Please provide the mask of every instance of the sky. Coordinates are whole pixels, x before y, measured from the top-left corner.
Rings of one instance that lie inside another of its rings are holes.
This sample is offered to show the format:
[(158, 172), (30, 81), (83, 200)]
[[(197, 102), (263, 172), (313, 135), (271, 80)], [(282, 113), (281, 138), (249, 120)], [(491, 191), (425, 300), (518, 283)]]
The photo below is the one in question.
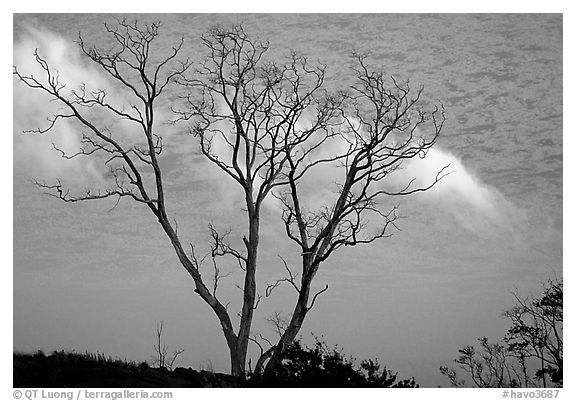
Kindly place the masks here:
[[(483, 335), (498, 341), (508, 327), (500, 312), (512, 306), (514, 290), (537, 295), (542, 280), (562, 272), (563, 247), (562, 18), (557, 15), (407, 15), (163, 16), (167, 33), (159, 39), (164, 45), (183, 34), (190, 39), (190, 55), (200, 51), (194, 39), (213, 23), (242, 22), (249, 31), (268, 39), (279, 56), (292, 48), (328, 63), (329, 86), (345, 85), (350, 76), (347, 56), (350, 49), (371, 50), (371, 59), (393, 73), (425, 85), (425, 102), (444, 102), (449, 117), (439, 143), (426, 158), (407, 165), (395, 179), (404, 180), (413, 177), (425, 182), (447, 163), (454, 172), (429, 193), (401, 200), (401, 230), (374, 245), (341, 250), (317, 275), (316, 287), (330, 286), (307, 319), (301, 333), (308, 342), (313, 332), (358, 358), (376, 357), (402, 377), (413, 376), (423, 386), (447, 385), (437, 370), (457, 356), (457, 349)], [(52, 141), (70, 151), (79, 145), (77, 127), (63, 124), (50, 136), (22, 134), (22, 130), (40, 127), (54, 107), (45, 97), (14, 83), (13, 202), (14, 350), (60, 349), (89, 350), (136, 360), (151, 359), (156, 321), (164, 320), (167, 344), (186, 349), (180, 364), (200, 368), (212, 364), (217, 370), (227, 371), (227, 351), (215, 317), (193, 292), (191, 279), (185, 274), (151, 214), (141, 206), (123, 201), (114, 209), (114, 201), (65, 204), (45, 195), (29, 181), (32, 177), (49, 180), (58, 177), (78, 187), (99, 185), (101, 178), (98, 162), (65, 161), (50, 149)], [(168, 203), (184, 240), (206, 247), (207, 224), (228, 228), (240, 239), (244, 225), (239, 192), (195, 152), (198, 144), (180, 128), (161, 125), (168, 151), (162, 160), (168, 185)], [(15, 15), (14, 20), (14, 63), (24, 72), (34, 72), (33, 51), (37, 46), (72, 88), (82, 82), (94, 87), (110, 87), (107, 78), (81, 58), (73, 42), (79, 29), (91, 41), (102, 40), (102, 23), (110, 16), (86, 15)], [(260, 284), (273, 281), (283, 274), (278, 254), (294, 262), (294, 250), (283, 237), (277, 205), (269, 201), (263, 212)], [(273, 336), (264, 318), (275, 310), (289, 311), (294, 295), (283, 289), (259, 309), (254, 323), (256, 329)], [(330, 194), (333, 170), (314, 176), (312, 197), (319, 200)], [(233, 300), (238, 297), (232, 274), (222, 291)], [(131, 139), (135, 132), (119, 122), (111, 127)], [(169, 119), (168, 106), (163, 104), (162, 117)]]

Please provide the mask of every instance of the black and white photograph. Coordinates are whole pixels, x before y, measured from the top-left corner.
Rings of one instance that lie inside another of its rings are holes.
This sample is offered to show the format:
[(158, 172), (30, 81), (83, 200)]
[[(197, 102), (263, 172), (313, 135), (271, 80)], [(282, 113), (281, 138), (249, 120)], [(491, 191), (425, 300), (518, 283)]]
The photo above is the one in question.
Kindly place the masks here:
[[(56, 389), (126, 389), (145, 399), (149, 388), (499, 388), (496, 398), (556, 398), (563, 387), (563, 40), (563, 13), (332, 13), (328, 6), (324, 13), (13, 13), (13, 307), (13, 396), (36, 387), (53, 399), (68, 395)], [(76, 399), (90, 399), (88, 393), (70, 393)]]

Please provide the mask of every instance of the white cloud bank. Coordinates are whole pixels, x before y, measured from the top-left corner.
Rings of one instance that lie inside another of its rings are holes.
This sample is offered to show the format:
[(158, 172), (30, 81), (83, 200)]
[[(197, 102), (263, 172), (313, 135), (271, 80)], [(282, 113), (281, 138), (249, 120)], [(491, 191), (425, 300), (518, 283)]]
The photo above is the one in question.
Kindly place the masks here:
[[(92, 160), (85, 158), (63, 159), (59, 153), (53, 150), (53, 143), (67, 153), (76, 153), (80, 148), (81, 133), (67, 120), (60, 120), (54, 129), (45, 134), (33, 133), (23, 133), (23, 131), (48, 128), (49, 124), (47, 118), (51, 118), (57, 112), (67, 112), (46, 93), (37, 89), (31, 89), (14, 77), (13, 97), (14, 111), (14, 167), (40, 179), (51, 179), (59, 177), (73, 184), (79, 184), (103, 180)], [(46, 73), (35, 60), (34, 52), (36, 48), (41, 57), (47, 61), (52, 71), (58, 74), (60, 81), (66, 86), (63, 91), (77, 89), (82, 82), (89, 88), (102, 88), (107, 84), (99, 72), (88, 66), (81, 59), (79, 53), (62, 38), (48, 31), (27, 26), (21, 40), (14, 45), (13, 62), (20, 73), (26, 76), (32, 75), (41, 82), (46, 82)]]
[(444, 166), (449, 166), (447, 170), (451, 173), (441, 179), (432, 189), (418, 196), (418, 200), (440, 208), (454, 216), (459, 223), (466, 229), (479, 233), (489, 233), (495, 230), (502, 231), (513, 230), (524, 218), (524, 211), (520, 209), (511, 202), (495, 188), (483, 182), (467, 169), (462, 160), (450, 152), (436, 146), (429, 150), (425, 158), (414, 158), (405, 163), (405, 168), (397, 172), (397, 178), (405, 181), (414, 178), (416, 186), (426, 186), (433, 182), (436, 175)]
[[(40, 179), (53, 179), (57, 177), (72, 185), (92, 183), (103, 184), (106, 167), (101, 165), (102, 161), (93, 156), (68, 159), (62, 158), (60, 153), (53, 149), (53, 143), (69, 155), (80, 151), (82, 133), (89, 133), (88, 129), (81, 126), (72, 119), (60, 119), (52, 130), (43, 134), (22, 132), (24, 131), (47, 128), (50, 124), (47, 118), (52, 118), (55, 113), (63, 113), (67, 114), (71, 111), (42, 90), (30, 88), (14, 76), (13, 96), (14, 112), (14, 163), (16, 168)], [(36, 61), (34, 54), (36, 49), (41, 58), (46, 60), (52, 74), (57, 75), (61, 84), (65, 85), (61, 92), (67, 98), (73, 90), (78, 91), (81, 85), (85, 85), (86, 91), (106, 90), (106, 101), (119, 110), (131, 110), (131, 106), (140, 104), (131, 91), (120, 87), (95, 64), (83, 56), (78, 46), (73, 42), (42, 28), (24, 27), (22, 35), (18, 42), (14, 44), (13, 63), (23, 76), (32, 76), (42, 83), (46, 83), (46, 73)], [(126, 147), (145, 142), (145, 137), (139, 124), (117, 116), (96, 107), (86, 108), (80, 110), (101, 129), (109, 129), (115, 140)], [(155, 117), (157, 128), (161, 126), (164, 139), (175, 131), (163, 125), (165, 118), (163, 110), (156, 110)]]
[[(483, 182), (465, 166), (461, 159), (447, 150), (436, 145), (429, 149), (424, 158), (416, 157), (403, 161), (402, 166), (378, 184), (396, 190), (403, 188), (413, 179), (410, 189), (427, 187), (434, 182), (438, 174), (445, 175), (437, 184), (428, 191), (414, 195), (415, 201), (425, 203), (430, 207), (439, 209), (453, 216), (462, 227), (478, 233), (489, 233), (495, 230), (506, 231), (512, 229), (525, 219), (524, 212), (509, 201), (495, 188)], [(313, 170), (314, 172), (308, 176), (303, 184), (313, 195), (307, 198), (309, 208), (314, 209), (334, 199), (336, 189), (335, 182), (341, 182), (344, 171), (332, 165), (323, 165)], [(322, 156), (329, 156), (345, 151), (347, 144), (343, 141), (336, 141), (324, 149)]]

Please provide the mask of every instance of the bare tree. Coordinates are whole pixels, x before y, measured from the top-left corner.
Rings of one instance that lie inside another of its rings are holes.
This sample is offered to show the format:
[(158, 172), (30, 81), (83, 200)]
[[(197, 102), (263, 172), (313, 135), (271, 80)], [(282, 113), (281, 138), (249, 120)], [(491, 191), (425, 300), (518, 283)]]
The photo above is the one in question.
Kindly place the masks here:
[[(74, 193), (59, 180), (54, 183), (36, 182), (38, 186), (65, 202), (74, 202), (117, 197), (118, 202), (126, 196), (147, 206), (156, 217), (163, 230), (169, 238), (180, 262), (193, 279), (196, 292), (213, 310), (220, 320), (233, 354), (236, 350), (231, 321), (225, 308), (204, 283), (199, 270), (199, 262), (194, 253), (187, 254), (175, 227), (168, 216), (164, 192), (164, 182), (158, 158), (163, 149), (163, 137), (158, 132), (155, 119), (159, 99), (163, 98), (169, 86), (191, 66), (190, 60), (176, 61), (184, 43), (183, 39), (171, 49), (170, 54), (156, 63), (150, 58), (154, 51), (152, 44), (158, 35), (160, 23), (141, 25), (122, 20), (112, 26), (105, 24), (106, 31), (112, 38), (114, 45), (111, 49), (89, 47), (80, 35), (78, 43), (83, 54), (116, 82), (121, 89), (136, 98), (138, 102), (125, 104), (119, 107), (110, 102), (105, 89), (89, 90), (83, 85), (77, 90), (66, 91), (58, 74), (39, 53), (35, 51), (35, 59), (46, 75), (42, 78), (23, 74), (14, 66), (14, 75), (28, 87), (46, 92), (66, 110), (51, 117), (48, 126), (33, 131), (39, 133), (45, 133), (53, 129), (60, 120), (73, 120), (88, 131), (82, 134), (82, 147), (77, 153), (67, 154), (58, 148), (63, 158), (72, 158), (103, 155), (108, 169), (109, 188), (95, 192), (90, 189), (80, 193)], [(111, 131), (108, 127), (110, 120), (126, 120), (138, 127), (141, 133), (141, 141), (127, 144), (125, 136)], [(92, 119), (94, 108), (104, 114), (105, 118)], [(233, 363), (232, 374), (239, 374), (244, 371)]]
[[(190, 132), (199, 139), (201, 153), (239, 184), (244, 193), (248, 220), (247, 234), (243, 236), (244, 250), (233, 249), (226, 243), (220, 252), (236, 259), (245, 272), (244, 297), (238, 339), (244, 364), (247, 341), (253, 340), (262, 351), (254, 372), (272, 371), (280, 359), (282, 351), (294, 340), (306, 316), (319, 296), (328, 289), (327, 285), (312, 293), (312, 281), (321, 263), (340, 247), (367, 244), (386, 236), (398, 217), (396, 204), (385, 211), (379, 206), (384, 199), (429, 190), (445, 173), (445, 169), (440, 170), (434, 181), (418, 188), (412, 180), (399, 188), (387, 188), (381, 183), (407, 159), (424, 156), (440, 134), (445, 117), (442, 108), (425, 112), (419, 103), (423, 87), (413, 90), (409, 85), (371, 70), (364, 56), (355, 55), (357, 84), (345, 92), (331, 93), (323, 89), (326, 66), (313, 64), (293, 51), (284, 63), (265, 60), (269, 44), (252, 39), (238, 26), (231, 29), (215, 28), (202, 38), (209, 54), (192, 77), (179, 80), (188, 90), (186, 97), (187, 108), (178, 111), (180, 119), (192, 121)], [(297, 244), (301, 251), (302, 268), (299, 274), (293, 272), (282, 258), (288, 276), (266, 287), (266, 297), (280, 284), (288, 282), (298, 295), (291, 317), (281, 320), (277, 314), (272, 322), (280, 338), (276, 344), (250, 337), (251, 324), (257, 299), (256, 274), (261, 206), (268, 196), (274, 196), (283, 206), (282, 217), (288, 238)], [(318, 210), (305, 210), (298, 184), (321, 165), (335, 165), (342, 171), (341, 181), (337, 183), (335, 199)], [(432, 132), (427, 137), (419, 134), (418, 127), (428, 122)], [(370, 227), (368, 221), (381, 221), (378, 227)], [(335, 147), (339, 150), (331, 153), (325, 151)]]
[[(358, 67), (356, 71), (357, 83), (336, 107), (338, 111), (337, 130), (330, 130), (346, 143), (347, 149), (333, 157), (310, 158), (312, 151), (291, 148), (286, 150), (287, 166), (287, 188), (278, 197), (284, 206), (283, 219), (288, 237), (300, 247), (302, 264), (300, 286), (295, 286), (298, 296), (290, 322), (276, 346), (267, 365), (267, 370), (272, 371), (281, 358), (282, 350), (295, 339), (307, 314), (313, 306), (318, 296), (328, 289), (327, 285), (315, 293), (311, 293), (311, 285), (320, 265), (341, 247), (368, 244), (391, 235), (388, 228), (396, 226), (398, 205), (393, 205), (387, 210), (382, 207), (383, 200), (428, 190), (446, 174), (447, 165), (439, 171), (432, 182), (423, 187), (414, 185), (414, 179), (397, 189), (383, 187), (383, 181), (401, 166), (404, 160), (416, 157), (425, 157), (426, 151), (432, 147), (441, 131), (445, 119), (444, 112), (436, 107), (429, 113), (422, 110), (419, 103), (423, 87), (413, 91), (408, 83), (399, 83), (393, 76), (388, 80), (383, 73), (371, 71), (362, 56), (356, 56)], [(318, 210), (306, 210), (301, 207), (301, 194), (298, 183), (311, 169), (323, 163), (337, 163), (343, 172), (333, 201)], [(432, 121), (432, 132), (429, 137), (417, 135), (417, 128), (428, 121)]]
[(168, 348), (164, 341), (162, 340), (163, 330), (163, 321), (161, 320), (157, 325), (156, 335), (157, 337), (157, 342), (154, 346), (155, 354), (153, 362), (153, 365), (157, 366), (160, 368), (165, 368), (171, 371), (177, 359), (185, 350), (181, 348), (174, 350), (171, 355), (169, 355)]
[[(80, 36), (79, 43), (82, 52), (137, 100), (119, 107), (108, 100), (106, 90), (89, 91), (83, 84), (79, 90), (65, 91), (58, 75), (36, 51), (35, 58), (45, 74), (44, 80), (22, 73), (14, 66), (14, 75), (28, 87), (46, 92), (66, 110), (50, 118), (48, 127), (35, 130), (44, 133), (53, 129), (59, 120), (73, 120), (89, 132), (81, 136), (83, 146), (78, 153), (68, 154), (57, 148), (64, 158), (104, 155), (110, 188), (76, 193), (59, 181), (52, 183), (37, 182), (38, 186), (64, 201), (73, 202), (114, 197), (118, 200), (127, 197), (144, 204), (150, 209), (169, 238), (179, 260), (194, 281), (196, 292), (213, 310), (220, 322), (230, 353), (231, 374), (244, 375), (249, 341), (254, 342), (262, 350), (254, 372), (272, 371), (281, 359), (282, 352), (295, 339), (308, 313), (328, 287), (313, 288), (313, 280), (321, 264), (342, 247), (369, 243), (389, 236), (399, 217), (397, 204), (382, 205), (388, 200), (430, 189), (446, 174), (446, 165), (432, 182), (421, 185), (412, 180), (395, 187), (386, 180), (408, 160), (425, 156), (440, 134), (445, 119), (443, 107), (433, 107), (427, 112), (421, 104), (422, 87), (413, 88), (407, 83), (373, 70), (362, 55), (354, 55), (356, 84), (345, 90), (332, 93), (324, 89), (326, 66), (313, 63), (292, 51), (283, 63), (267, 58), (269, 43), (250, 38), (240, 26), (212, 29), (201, 39), (208, 56), (192, 70), (190, 61), (175, 61), (183, 46), (182, 39), (163, 60), (153, 61), (151, 44), (158, 34), (159, 24), (141, 25), (120, 20), (114, 27), (104, 25), (117, 46), (107, 50), (87, 46)], [(181, 85), (183, 105), (173, 108), (176, 123), (188, 122), (190, 132), (198, 139), (200, 152), (243, 190), (247, 220), (246, 232), (242, 235), (242, 247), (235, 247), (229, 239), (231, 232), (209, 227), (212, 251), (202, 258), (191, 244), (188, 254), (166, 209), (165, 186), (158, 158), (163, 148), (163, 138), (158, 129), (155, 117), (158, 100), (175, 80)], [(297, 294), (292, 313), (287, 317), (277, 314), (269, 319), (275, 326), (279, 339), (273, 342), (251, 332), (254, 312), (263, 296), (256, 290), (262, 204), (273, 196), (281, 205), (286, 236), (298, 246), (301, 265), (298, 273), (281, 257), (287, 276), (265, 287), (265, 296), (270, 296), (279, 285), (288, 283)], [(223, 258), (232, 258), (243, 273), (242, 298), (238, 328), (234, 327), (228, 307), (217, 292), (219, 284), (226, 275), (218, 263)], [(307, 206), (301, 184), (321, 166), (333, 166), (340, 176), (334, 183), (334, 197), (317, 209)], [(140, 129), (142, 142), (127, 145), (107, 128), (106, 119), (125, 119)], [(211, 289), (200, 275), (200, 267), (209, 256), (215, 273)], [(97, 109), (106, 116), (93, 120), (89, 112)]]

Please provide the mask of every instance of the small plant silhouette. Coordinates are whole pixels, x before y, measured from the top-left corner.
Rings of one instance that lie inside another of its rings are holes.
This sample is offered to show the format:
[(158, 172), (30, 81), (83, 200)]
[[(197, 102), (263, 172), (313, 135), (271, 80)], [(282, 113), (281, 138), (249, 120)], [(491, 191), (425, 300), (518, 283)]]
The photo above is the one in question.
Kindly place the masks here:
[(154, 349), (156, 353), (152, 362), (153, 366), (166, 369), (172, 371), (174, 364), (179, 356), (185, 351), (182, 347), (172, 352), (170, 358), (169, 356), (168, 347), (162, 339), (163, 329), (163, 321), (161, 320), (157, 325), (157, 331), (156, 329), (157, 339), (157, 344), (154, 345)]

